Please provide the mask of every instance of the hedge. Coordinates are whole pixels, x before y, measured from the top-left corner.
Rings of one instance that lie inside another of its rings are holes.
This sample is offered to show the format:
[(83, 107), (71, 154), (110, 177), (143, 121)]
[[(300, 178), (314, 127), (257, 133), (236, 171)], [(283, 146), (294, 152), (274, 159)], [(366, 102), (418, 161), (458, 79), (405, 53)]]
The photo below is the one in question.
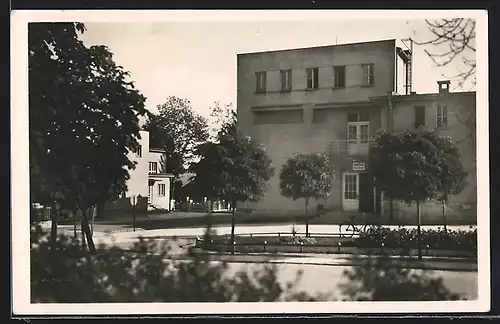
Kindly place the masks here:
[[(371, 247), (380, 246), (383, 242), (385, 247), (392, 248), (415, 248), (417, 245), (417, 229), (409, 229), (401, 227), (396, 230), (392, 230), (385, 227), (372, 227), (361, 233), (354, 241), (357, 247)], [(456, 231), (444, 231), (442, 228), (437, 230), (421, 230), (421, 246), (427, 246), (431, 249), (459, 250), (468, 251), (473, 251), (477, 249), (477, 229), (466, 231), (462, 230)]]

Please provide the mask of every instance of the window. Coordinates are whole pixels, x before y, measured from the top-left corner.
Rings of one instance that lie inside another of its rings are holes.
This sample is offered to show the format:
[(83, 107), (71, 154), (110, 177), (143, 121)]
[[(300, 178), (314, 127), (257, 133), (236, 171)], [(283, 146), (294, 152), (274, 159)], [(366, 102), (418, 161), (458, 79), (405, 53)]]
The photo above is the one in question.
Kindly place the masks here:
[(136, 151), (136, 153), (135, 151), (137, 157), (142, 157), (142, 147), (143, 146), (139, 145)]
[(332, 69), (334, 69), (334, 88), (345, 88), (346, 71), (346, 67), (344, 66), (336, 66)]
[(263, 72), (256, 72), (256, 92), (266, 92), (266, 83), (267, 76), (265, 71)]
[(348, 141), (354, 143), (356, 142), (358, 137), (357, 132), (358, 128), (356, 124), (348, 124)]
[(159, 196), (163, 196), (161, 197), (165, 196), (165, 184), (158, 184), (158, 190)]
[(319, 86), (318, 81), (318, 75), (319, 71), (318, 68), (309, 68), (305, 71), (307, 71), (307, 89), (318, 89)]
[(281, 84), (281, 91), (284, 92), (291, 91), (292, 87), (291, 81), (292, 81), (291, 77), (292, 75), (292, 71), (290, 70), (282, 70), (281, 72), (280, 70)]
[(358, 185), (357, 181), (358, 179), (356, 174), (345, 174), (344, 177), (344, 199), (358, 199), (358, 194), (357, 185)]
[(374, 85), (374, 64), (363, 64), (362, 67), (362, 85), (365, 86), (369, 86)]
[[(370, 141), (369, 118), (368, 112), (360, 112), (358, 113), (348, 113), (347, 120), (348, 121), (347, 126), (347, 139), (349, 144), (368, 144)], [(355, 149), (351, 147), (351, 149)]]
[(158, 173), (158, 163), (156, 162), (149, 162), (149, 173)]
[(443, 128), (447, 127), (447, 106), (445, 105), (437, 105), (437, 127), (439, 128)]
[(414, 109), (414, 118), (415, 128), (418, 128), (422, 126), (425, 126), (425, 118), (426, 120), (425, 111), (425, 106), (415, 106)]
[(369, 125), (367, 124), (361, 124), (359, 125), (360, 129), (360, 142), (361, 144), (365, 144), (369, 142)]

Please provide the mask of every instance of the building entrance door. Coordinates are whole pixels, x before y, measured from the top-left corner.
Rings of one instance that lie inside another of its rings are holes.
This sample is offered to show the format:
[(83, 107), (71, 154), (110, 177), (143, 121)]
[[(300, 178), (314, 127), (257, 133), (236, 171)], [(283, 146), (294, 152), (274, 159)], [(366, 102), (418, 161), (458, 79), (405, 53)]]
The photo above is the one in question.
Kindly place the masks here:
[(342, 206), (344, 211), (359, 211), (359, 174), (355, 173), (344, 173), (343, 178), (343, 193)]
[(148, 194), (148, 202), (149, 204), (153, 204), (154, 185), (150, 185), (149, 187)]

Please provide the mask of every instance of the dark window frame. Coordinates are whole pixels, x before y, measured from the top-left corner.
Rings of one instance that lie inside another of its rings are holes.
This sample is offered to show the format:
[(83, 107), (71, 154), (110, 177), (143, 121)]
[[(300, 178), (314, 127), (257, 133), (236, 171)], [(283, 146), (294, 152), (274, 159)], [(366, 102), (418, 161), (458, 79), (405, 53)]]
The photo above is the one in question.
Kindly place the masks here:
[[(446, 104), (437, 104), (436, 109), (436, 122), (437, 128), (441, 128), (443, 129), (448, 127), (448, 108)], [(442, 109), (441, 113), (442, 112), (445, 112), (440, 115), (440, 109)]]
[[(414, 128), (418, 129), (420, 127), (426, 127), (426, 107), (423, 105), (415, 105), (414, 108)], [(422, 120), (418, 120), (418, 119), (422, 118)], [(421, 114), (418, 113), (421, 112)]]
[[(374, 71), (375, 69), (375, 65), (376, 64), (372, 63), (361, 64), (362, 74), (362, 86), (368, 87), (376, 85), (375, 84), (375, 75)], [(364, 70), (367, 69), (366, 71)]]
[(306, 84), (307, 90), (314, 90), (319, 89), (319, 68), (315, 67), (317, 68), (307, 68), (306, 71)]
[(158, 186), (158, 196), (163, 197), (167, 196), (166, 195), (166, 185), (163, 183), (159, 183)]
[[(336, 89), (341, 89), (346, 88), (346, 66), (344, 65), (340, 65), (342, 66), (335, 66), (333, 67), (334, 79), (334, 83), (333, 87)], [(343, 78), (338, 78), (339, 72), (343, 72), (340, 74), (342, 77)], [(341, 82), (339, 81), (340, 79), (341, 81)]]
[(267, 72), (265, 71), (258, 71), (260, 72), (255, 72), (256, 80), (256, 88), (255, 92), (258, 93), (263, 93), (267, 92)]
[(286, 69), (288, 70), (280, 70), (280, 91), (283, 92), (290, 92), (292, 89), (292, 70), (290, 69)]

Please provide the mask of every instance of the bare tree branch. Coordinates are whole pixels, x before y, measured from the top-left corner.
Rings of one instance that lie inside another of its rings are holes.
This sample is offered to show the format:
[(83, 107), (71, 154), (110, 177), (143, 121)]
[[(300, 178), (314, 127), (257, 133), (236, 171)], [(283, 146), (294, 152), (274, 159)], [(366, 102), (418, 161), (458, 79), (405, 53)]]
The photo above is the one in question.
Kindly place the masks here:
[(443, 19), (432, 21), (426, 20), (429, 30), (433, 36), (430, 40), (420, 42), (414, 41), (415, 45), (430, 45), (434, 47), (434, 51), (426, 49), (425, 52), (432, 60), (435, 65), (439, 67), (443, 67), (459, 60), (465, 68), (457, 67), (458, 73), (452, 78), (458, 81), (458, 86), (462, 87), (466, 81), (470, 80), (475, 85), (476, 62), (475, 57), (476, 50), (475, 43), (476, 34), (475, 33), (475, 20), (468, 18), (455, 18), (451, 19)]

